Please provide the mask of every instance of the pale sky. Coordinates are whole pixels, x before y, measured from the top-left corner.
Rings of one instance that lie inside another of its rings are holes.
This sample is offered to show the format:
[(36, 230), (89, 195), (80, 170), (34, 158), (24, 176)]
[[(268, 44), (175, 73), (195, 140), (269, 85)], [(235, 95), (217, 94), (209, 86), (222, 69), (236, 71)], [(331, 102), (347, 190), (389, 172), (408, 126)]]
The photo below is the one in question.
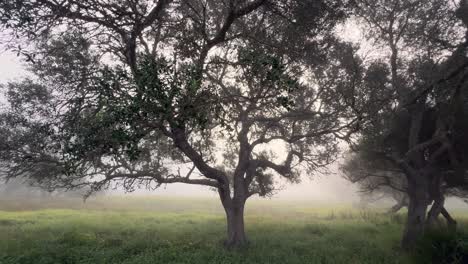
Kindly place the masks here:
[[(341, 177), (337, 169), (337, 164), (333, 164), (329, 170), (335, 173), (327, 175), (316, 176), (304, 178), (300, 184), (282, 184), (283, 189), (275, 194), (271, 199), (283, 199), (304, 200), (314, 202), (327, 202), (338, 203), (336, 202), (353, 203), (359, 201), (358, 190), (355, 186)], [(1, 53), (0, 54), (0, 84), (20, 79), (26, 75), (25, 67), (20, 60), (14, 53), (6, 51), (0, 46)], [(207, 187), (182, 184), (169, 184), (151, 192), (162, 195), (181, 196), (208, 196), (215, 197), (218, 195)], [(457, 207), (463, 206), (464, 204), (456, 201)]]
[(4, 51), (3, 47), (0, 46), (0, 83), (4, 83), (11, 80), (24, 76), (25, 72), (20, 62), (18, 57), (13, 53), (8, 51)]
[[(283, 184), (284, 189), (276, 194), (273, 198), (285, 198), (311, 200), (330, 201), (348, 201), (351, 196), (353, 200), (357, 199), (356, 190), (354, 186), (342, 178), (338, 175), (323, 175), (323, 176), (304, 178), (302, 183), (293, 185)], [(14, 53), (6, 51), (0, 46), (1, 53), (0, 54), (0, 83), (4, 83), (11, 81), (18, 80), (25, 76), (26, 72), (19, 58)], [(153, 192), (161, 194), (191, 196), (189, 195), (206, 196), (216, 196), (217, 194), (202, 186), (194, 186), (183, 184), (170, 184)]]
[[(271, 199), (285, 199), (302, 200), (314, 202), (348, 203), (355, 203), (359, 201), (359, 196), (357, 187), (349, 182), (342, 178), (337, 169), (338, 164), (334, 164), (329, 168), (332, 174), (309, 177), (304, 177), (301, 183), (292, 185), (290, 184), (281, 184), (283, 189), (275, 194)], [(0, 42), (0, 85), (10, 81), (19, 80), (27, 74), (24, 66), (16, 54), (5, 50)], [(151, 192), (162, 195), (179, 196), (210, 196), (216, 198), (218, 194), (207, 187), (182, 184), (169, 184)], [(342, 26), (337, 29), (338, 34), (348, 41), (361, 43), (360, 55), (367, 57), (374, 55), (369, 53), (370, 50), (375, 50), (372, 43), (362, 43), (363, 38), (362, 33), (355, 21), (351, 21)], [(451, 198), (449, 203), (449, 207), (466, 208), (466, 204), (458, 200)], [(0, 94), (0, 105), (3, 99)]]
[[(338, 173), (333, 174), (308, 177), (304, 177), (301, 183), (292, 185), (290, 184), (281, 184), (282, 190), (276, 193), (272, 199), (291, 199), (310, 200), (340, 202), (350, 202), (359, 200), (356, 187), (349, 182), (344, 180)], [(0, 84), (21, 79), (27, 73), (19, 58), (16, 54), (8, 51), (3, 51), (6, 49), (0, 44)], [(196, 186), (184, 184), (170, 184), (155, 191), (154, 193), (172, 195), (195, 196), (217, 196), (217, 193), (209, 190), (209, 188), (202, 186)], [(361, 38), (360, 33), (355, 26), (345, 25), (340, 31), (345, 32), (348, 41), (356, 41)], [(337, 172), (337, 167), (335, 163), (331, 171)]]

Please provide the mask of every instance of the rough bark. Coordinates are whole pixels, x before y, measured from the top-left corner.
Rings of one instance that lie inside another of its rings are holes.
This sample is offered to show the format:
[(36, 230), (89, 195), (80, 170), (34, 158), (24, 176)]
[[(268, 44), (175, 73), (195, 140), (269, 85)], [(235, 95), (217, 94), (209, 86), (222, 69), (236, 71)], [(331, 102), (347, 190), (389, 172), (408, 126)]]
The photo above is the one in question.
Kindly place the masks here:
[(227, 238), (224, 245), (228, 248), (237, 248), (245, 246), (248, 242), (245, 232), (244, 225), (244, 215), (245, 199), (235, 201), (234, 198), (229, 204), (224, 206), (226, 214), (227, 220)]
[(399, 163), (406, 175), (408, 183), (408, 190), (409, 202), (407, 220), (401, 244), (404, 249), (411, 250), (424, 233), (427, 207), (428, 207), (430, 194), (430, 183), (429, 181), (430, 171), (421, 169), (424, 168), (424, 157), (423, 153), (419, 151), (413, 152), (411, 150), (418, 145), (420, 138), (420, 134), (422, 126), (424, 105), (418, 104), (413, 107), (408, 140), (408, 145), (407, 160)]
[(423, 180), (421, 178), (421, 182), (415, 186), (409, 187), (409, 203), (407, 220), (401, 244), (404, 249), (412, 249), (415, 245), (417, 241), (421, 238), (424, 233), (426, 216), (426, 213), (428, 205), (428, 192)]

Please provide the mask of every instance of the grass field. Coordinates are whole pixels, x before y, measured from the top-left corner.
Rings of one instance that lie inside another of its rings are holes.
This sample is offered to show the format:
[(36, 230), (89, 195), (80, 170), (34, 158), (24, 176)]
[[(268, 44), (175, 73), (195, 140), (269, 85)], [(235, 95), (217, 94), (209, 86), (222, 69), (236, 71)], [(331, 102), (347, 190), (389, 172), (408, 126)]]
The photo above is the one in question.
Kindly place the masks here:
[[(225, 235), (225, 217), (217, 200), (194, 198), (177, 199), (160, 197), (103, 197), (90, 200), (83, 204), (81, 200), (64, 199), (40, 201), (36, 200), (24, 201), (18, 200), (0, 201), (0, 263), (32, 263), (36, 264), (51, 263), (273, 263), (416, 263), (415, 259), (403, 253), (398, 247), (404, 219), (403, 214), (392, 217), (384, 216), (377, 210), (359, 210), (343, 205), (328, 206), (308, 203), (265, 201), (249, 201), (246, 212), (246, 230), (251, 243), (247, 249), (228, 251), (220, 244)], [(459, 214), (458, 219), (462, 228), (468, 226), (467, 218)]]

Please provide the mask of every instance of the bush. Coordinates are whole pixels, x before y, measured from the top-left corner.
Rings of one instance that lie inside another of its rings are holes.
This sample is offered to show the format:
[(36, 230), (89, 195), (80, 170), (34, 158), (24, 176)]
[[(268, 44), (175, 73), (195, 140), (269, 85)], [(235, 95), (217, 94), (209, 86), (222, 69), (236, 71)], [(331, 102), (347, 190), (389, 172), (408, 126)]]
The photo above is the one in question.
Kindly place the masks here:
[(468, 263), (468, 234), (460, 232), (455, 233), (442, 230), (432, 231), (425, 234), (424, 238), (419, 242), (413, 254), (416, 263), (426, 263), (449, 264), (463, 264)]

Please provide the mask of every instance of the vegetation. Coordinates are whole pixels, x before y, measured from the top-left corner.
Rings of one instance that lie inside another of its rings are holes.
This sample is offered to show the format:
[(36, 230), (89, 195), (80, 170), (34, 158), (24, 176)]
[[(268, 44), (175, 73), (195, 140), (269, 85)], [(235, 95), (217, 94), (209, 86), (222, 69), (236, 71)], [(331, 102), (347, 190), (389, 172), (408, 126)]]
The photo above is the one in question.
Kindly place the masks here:
[[(347, 143), (354, 155), (343, 168), (349, 179), (367, 189), (393, 195), (407, 208), (407, 217), (403, 229), (372, 213), (361, 214), (362, 224), (350, 213), (349, 218), (361, 233), (404, 231), (400, 246), (415, 253), (419, 241), (439, 237), (438, 243), (448, 247), (446, 261), (454, 261), (464, 254), (458, 234), (453, 233), (457, 224), (445, 207), (445, 195), (465, 196), (468, 191), (468, 2), (445, 0), (222, 0), (96, 0), (92, 1), (64, 0), (5, 0), (0, 3), (0, 28), (9, 34), (8, 46), (26, 59), (32, 77), (1, 86), (6, 102), (0, 113), (0, 180), (24, 179), (50, 191), (59, 189), (87, 191), (86, 196), (111, 188), (133, 191), (138, 188), (155, 189), (164, 184), (179, 183), (203, 186), (216, 191), (225, 213), (227, 249), (244, 248), (249, 242), (245, 233), (244, 212), (247, 200), (254, 196), (267, 197), (274, 194), (280, 180), (296, 184), (303, 176), (312, 176), (336, 160), (342, 143)], [(350, 262), (352, 251), (372, 247), (370, 241), (356, 233), (361, 242), (348, 244), (344, 238), (354, 228), (341, 220), (334, 224), (325, 223), (325, 229), (313, 227), (308, 239), (305, 231), (291, 243), (312, 243), (316, 236), (335, 229), (341, 232), (338, 243), (331, 231), (330, 241), (317, 241), (336, 262)], [(97, 254), (104, 254), (107, 239), (81, 229), (65, 232), (49, 243), (58, 254), (65, 254), (61, 244), (93, 245)], [(267, 220), (257, 228), (267, 233), (257, 235), (251, 241), (261, 241), (261, 245), (254, 245), (263, 255), (260, 261), (267, 261), (273, 248), (288, 241), (287, 237), (269, 237), (280, 231), (263, 230), (271, 224)], [(355, 43), (347, 42), (338, 29), (354, 23), (363, 34)], [(441, 213), (446, 218), (449, 226), (441, 236), (429, 236)], [(373, 255), (373, 262), (400, 260), (391, 256), (394, 248), (388, 244), (385, 252)], [(215, 233), (207, 215), (203, 232), (192, 238), (192, 244)], [(165, 238), (179, 245), (177, 251), (164, 251), (183, 254), (191, 251), (174, 240), (179, 236), (175, 231)], [(89, 226), (86, 214), (72, 213), (76, 226)], [(5, 224), (28, 230), (28, 220), (23, 224), (5, 218)], [(163, 215), (169, 232), (171, 225), (180, 221)], [(341, 243), (345, 243), (347, 256), (338, 254)], [(144, 238), (152, 232), (131, 230)], [(203, 255), (210, 251), (201, 244), (198, 253)], [(107, 215), (89, 215), (91, 222)], [(140, 249), (150, 247), (153, 242), (145, 240)], [(286, 217), (293, 227), (299, 220)], [(205, 216), (192, 215), (194, 223)], [(118, 237), (122, 246), (128, 241)], [(61, 227), (50, 222), (51, 229)]]
[(334, 26), (344, 18), (344, 1), (213, 1), (124, 1), (93, 1), (88, 3), (72, 0), (63, 1), (23, 1), (7, 1), (0, 3), (0, 26), (29, 41), (31, 46), (20, 51), (31, 61), (30, 69), (36, 79), (7, 84), (5, 91), (9, 106), (0, 116), (0, 160), (4, 165), (0, 174), (2, 178), (27, 177), (51, 190), (59, 188), (73, 189), (89, 186), (89, 193), (117, 186), (130, 190), (141, 187), (156, 188), (162, 184), (181, 183), (206, 186), (216, 189), (225, 210), (228, 223), (226, 245), (234, 247), (247, 243), (244, 227), (244, 203), (252, 196), (269, 196), (275, 191), (278, 176), (294, 183), (304, 174), (310, 174), (332, 162), (337, 151), (338, 138), (343, 138), (356, 130), (357, 118), (353, 116), (354, 110), (340, 94), (353, 88), (342, 83), (349, 75), (339, 70), (352, 49), (332, 35)]
[[(383, 214), (381, 208), (363, 211), (344, 205), (327, 205), (267, 200), (251, 200), (246, 207), (246, 221), (251, 240), (249, 247), (233, 251), (225, 250), (219, 240), (223, 233), (225, 224), (222, 208), (216, 200), (206, 198), (190, 199), (134, 196), (130, 197), (110, 197), (92, 198), (83, 204), (80, 200), (65, 198), (61, 201), (49, 200), (38, 202), (17, 201), (16, 205), (10, 201), (4, 200), (0, 203), (0, 208), (6, 210), (0, 213), (0, 264), (45, 263), (338, 263), (429, 263), (402, 252), (398, 246), (405, 216), (400, 214), (390, 217)], [(468, 214), (458, 214), (463, 229), (468, 223)]]
[(433, 226), (436, 219), (441, 214), (445, 217), (450, 228), (455, 228), (456, 223), (444, 206), (445, 196), (451, 195), (464, 196), (468, 185), (467, 168), (468, 162), (466, 153), (468, 141), (466, 135), (468, 124), (467, 70), (468, 60), (466, 56), (468, 46), (466, 17), (467, 1), (459, 1), (458, 11), (446, 1), (395, 1), (379, 0), (375, 1), (357, 0), (355, 9), (356, 17), (367, 30), (367, 40), (377, 44), (381, 49), (379, 53), (387, 55), (369, 59), (361, 81), (366, 96), (371, 98), (359, 136), (351, 145), (354, 152), (343, 169), (348, 172), (348, 179), (359, 183), (364, 190), (391, 193), (401, 192), (408, 197), (408, 218), (402, 240), (402, 246), (409, 249), (420, 239), (427, 227)]

